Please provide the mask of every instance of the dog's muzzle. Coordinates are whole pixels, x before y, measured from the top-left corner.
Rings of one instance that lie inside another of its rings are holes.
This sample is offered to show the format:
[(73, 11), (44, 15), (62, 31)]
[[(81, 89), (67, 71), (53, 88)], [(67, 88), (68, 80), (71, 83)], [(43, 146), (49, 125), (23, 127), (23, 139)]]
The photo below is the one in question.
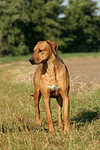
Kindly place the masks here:
[(32, 65), (35, 64), (36, 64), (33, 58), (30, 58), (29, 60)]
[(30, 58), (29, 60), (32, 65), (37, 64), (37, 65), (43, 63), (47, 62), (44, 60), (43, 59), (40, 63), (36, 63), (33, 58)]

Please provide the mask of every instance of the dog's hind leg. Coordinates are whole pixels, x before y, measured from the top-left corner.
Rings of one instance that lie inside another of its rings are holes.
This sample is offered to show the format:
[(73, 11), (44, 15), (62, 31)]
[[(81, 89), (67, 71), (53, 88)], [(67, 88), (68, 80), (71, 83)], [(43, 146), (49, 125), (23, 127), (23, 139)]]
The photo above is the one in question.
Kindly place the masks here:
[(41, 95), (41, 93), (40, 92), (35, 90), (34, 93), (34, 102), (36, 107), (35, 114), (35, 122), (37, 126), (41, 126), (40, 119), (40, 114), (39, 103)]
[(62, 120), (62, 104), (63, 106), (62, 98), (63, 97), (59, 96), (55, 99), (57, 99), (58, 105), (57, 114), (58, 124), (61, 129), (63, 127)]
[(69, 122), (70, 124), (69, 117), (69, 96), (65, 95), (61, 98), (63, 98), (63, 103), (64, 117), (64, 132), (68, 132), (69, 130)]

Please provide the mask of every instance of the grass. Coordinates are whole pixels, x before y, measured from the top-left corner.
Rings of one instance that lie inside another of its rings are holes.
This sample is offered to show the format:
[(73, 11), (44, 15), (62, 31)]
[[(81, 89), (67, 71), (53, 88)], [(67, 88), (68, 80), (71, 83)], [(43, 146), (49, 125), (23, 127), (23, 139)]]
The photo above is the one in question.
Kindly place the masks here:
[(70, 92), (70, 133), (68, 134), (64, 134), (62, 130), (58, 128), (57, 119), (57, 103), (55, 99), (51, 99), (51, 106), (53, 121), (54, 121), (55, 131), (54, 133), (49, 133), (48, 128), (45, 112), (42, 98), (40, 102), (41, 118), (42, 126), (40, 127), (36, 127), (35, 124), (35, 110), (34, 101), (32, 97), (29, 96), (34, 93), (33, 92), (33, 84), (18, 83), (18, 84), (14, 83), (13, 80), (16, 74), (8, 70), (14, 70), (15, 65), (11, 64), (11, 66), (4, 66), (0, 67), (0, 149), (3, 150), (39, 150), (43, 149), (48, 150), (84, 150), (99, 150), (100, 148), (100, 89), (83, 91), (79, 93), (74, 92)]
[(87, 52), (88, 53), (84, 52), (86, 53), (81, 52), (83, 53), (59, 53), (60, 55), (60, 57), (65, 58), (75, 58), (80, 57), (78, 58), (87, 57), (94, 57), (95, 58), (100, 57), (100, 52), (94, 53), (96, 52), (89, 52), (91, 53)]
[[(100, 57), (100, 52), (96, 53), (92, 52), (88, 53), (61, 53), (59, 50), (58, 52), (61, 58), (75, 58), (80, 57), (78, 58), (85, 57), (96, 57), (94, 58), (99, 57)], [(8, 56), (0, 58), (0, 64), (9, 63), (16, 62), (17, 61), (21, 61), (19, 60), (24, 61), (28, 61), (29, 59), (32, 55), (31, 53), (31, 55), (23, 56), (17, 56), (11, 57), (13, 56)]]
[(22, 60), (20, 61), (28, 61), (31, 56), (32, 55), (27, 55), (25, 56), (13, 56), (13, 57), (11, 56), (7, 56), (0, 58), (0, 64), (5, 64), (3, 63), (7, 64), (5, 63), (10, 63), (18, 61)]

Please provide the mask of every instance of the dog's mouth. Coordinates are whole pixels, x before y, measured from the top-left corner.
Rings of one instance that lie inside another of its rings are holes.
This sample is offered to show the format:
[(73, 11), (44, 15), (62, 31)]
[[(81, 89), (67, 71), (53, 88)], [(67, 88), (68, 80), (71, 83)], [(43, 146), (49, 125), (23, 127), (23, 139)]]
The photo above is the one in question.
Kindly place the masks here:
[(47, 61), (43, 60), (39, 63), (45, 63)]
[(30, 58), (29, 60), (32, 65), (36, 64), (37, 65), (43, 63), (45, 63), (45, 60), (43, 60), (39, 63), (35, 62), (33, 58)]

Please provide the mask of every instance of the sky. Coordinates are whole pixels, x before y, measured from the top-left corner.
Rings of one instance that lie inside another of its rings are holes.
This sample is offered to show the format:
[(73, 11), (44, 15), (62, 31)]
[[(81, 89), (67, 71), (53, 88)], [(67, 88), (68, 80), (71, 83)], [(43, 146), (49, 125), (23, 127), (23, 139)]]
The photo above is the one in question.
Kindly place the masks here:
[[(99, 11), (98, 9), (97, 13), (100, 17), (100, 0), (93, 0), (91, 1), (97, 2), (97, 7), (99, 7)], [(61, 4), (65, 5), (68, 5), (68, 0), (64, 0), (65, 1)]]

